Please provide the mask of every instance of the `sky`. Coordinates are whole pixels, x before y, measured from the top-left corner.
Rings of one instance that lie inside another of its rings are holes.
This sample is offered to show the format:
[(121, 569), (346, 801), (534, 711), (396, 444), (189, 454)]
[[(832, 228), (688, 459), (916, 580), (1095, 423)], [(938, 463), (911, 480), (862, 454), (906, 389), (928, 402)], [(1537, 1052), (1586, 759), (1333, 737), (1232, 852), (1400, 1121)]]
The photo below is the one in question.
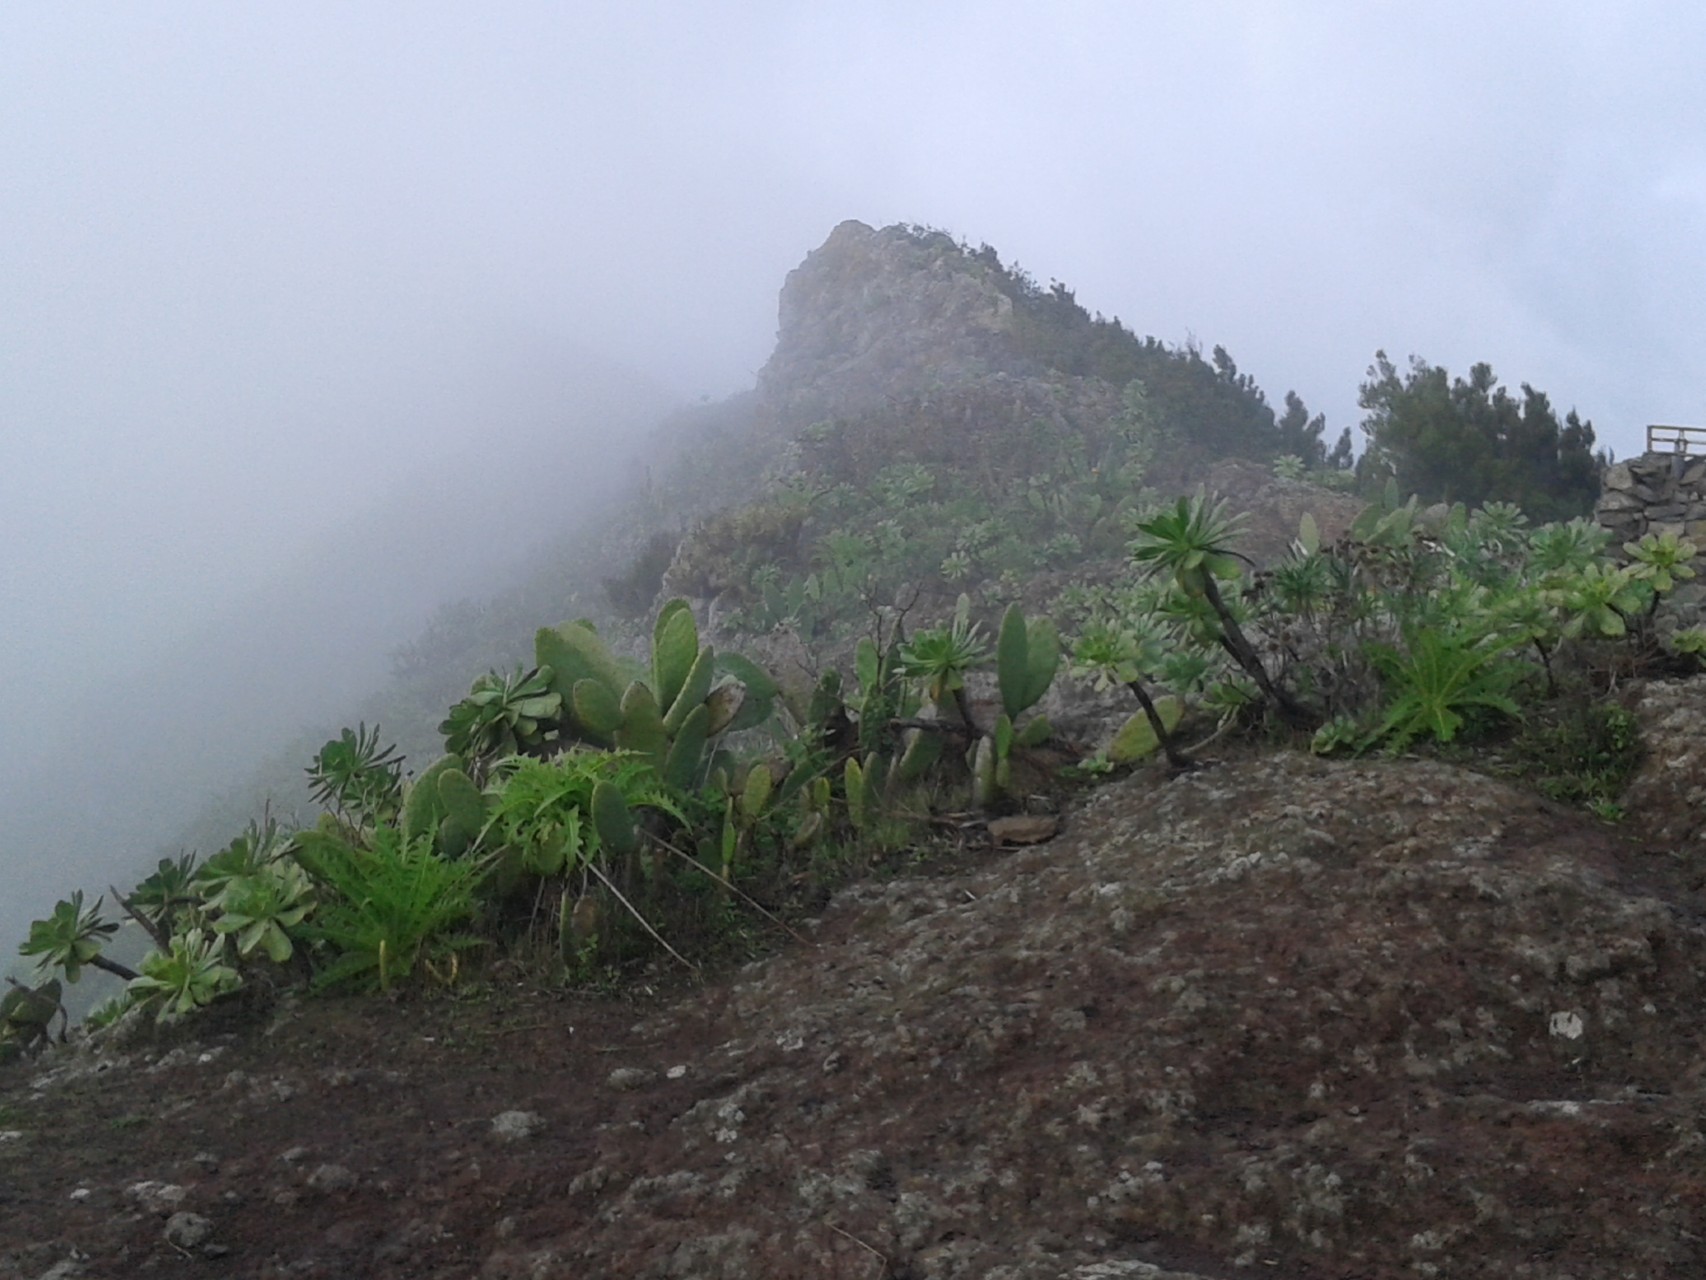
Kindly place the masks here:
[[(1706, 330), (1706, 9), (1691, 3), (1220, 2), (990, 3), (195, 3), (8, 6), (0, 9), (0, 683), (0, 804), (46, 804), (4, 791), (49, 744), (136, 731), (100, 721), (87, 699), (110, 681), (137, 678), (274, 582), (334, 580), (341, 528), (459, 475), (489, 486), (542, 468), (508, 465), (548, 438), (590, 474), (611, 463), (647, 412), (748, 387), (772, 347), (782, 278), (843, 219), (935, 225), (1075, 290), (1082, 304), (1167, 340), (1225, 346), (1277, 404), (1291, 388), (1328, 418), (1329, 438), (1358, 421), (1357, 388), (1378, 348), (1464, 371), (1478, 360), (1584, 414), (1618, 456), (1639, 452), (1645, 422), (1696, 422)], [(377, 563), (325, 590), (322, 610), (382, 593), (385, 576), (434, 590), (418, 565)], [(527, 505), (506, 499), (487, 522), (440, 537), (468, 571), (517, 534), (496, 512)], [(0, 884), (35, 858), (0, 842)], [(386, 626), (428, 608), (408, 590)]]

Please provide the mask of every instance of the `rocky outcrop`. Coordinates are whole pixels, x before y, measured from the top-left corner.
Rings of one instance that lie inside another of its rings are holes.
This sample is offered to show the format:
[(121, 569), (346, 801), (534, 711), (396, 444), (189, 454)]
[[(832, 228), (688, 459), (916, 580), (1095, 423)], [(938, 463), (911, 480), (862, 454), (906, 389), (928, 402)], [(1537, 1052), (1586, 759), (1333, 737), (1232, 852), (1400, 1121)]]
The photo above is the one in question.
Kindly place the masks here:
[[(1697, 1114), (1698, 1002), (1706, 938), (1698, 920), (1646, 886), (1617, 847), (1534, 798), (1445, 765), (1341, 764), (1279, 756), (1166, 782), (1140, 777), (1103, 792), (1059, 841), (961, 881), (877, 886), (848, 895), (826, 925), (825, 946), (806, 963), (771, 965), (732, 988), (724, 1040), (705, 1065), (727, 1083), (677, 1111), (670, 1125), (667, 1190), (613, 1141), (600, 1152), (610, 1221), (671, 1236), (680, 1217), (733, 1252), (707, 1274), (860, 1274), (858, 1252), (812, 1225), (830, 1221), (917, 1277), (1061, 1277), (1146, 1264), (1211, 1276), (1254, 1265), (1285, 1275), (1595, 1276), (1674, 1273), (1685, 1263), (1706, 1156)], [(650, 1023), (652, 1034), (670, 1036), (680, 1013)], [(646, 1275), (674, 1275), (661, 1247)]]
[[(1606, 470), (1594, 518), (1614, 536), (1614, 550), (1649, 533), (1687, 539), (1706, 552), (1706, 458), (1677, 454), (1649, 453), (1614, 464)], [(1660, 604), (1661, 631), (1701, 625), (1706, 619), (1706, 553), (1694, 557), (1695, 579), (1683, 582)]]
[(1248, 459), (1226, 458), (1210, 467), (1202, 481), (1205, 492), (1226, 499), (1230, 510), (1239, 514), (1242, 529), (1236, 548), (1258, 567), (1271, 567), (1283, 559), (1299, 534), (1302, 517), (1307, 513), (1315, 522), (1323, 546), (1330, 545), (1346, 535), (1368, 503), (1353, 494), (1334, 491), (1303, 480), (1290, 480), (1276, 475), (1271, 467)]
[(759, 376), (759, 393), (768, 403), (804, 424), (817, 418), (855, 415), (897, 395), (962, 384), (991, 374), (1006, 365), (1015, 306), (988, 271), (944, 233), (922, 234), (901, 225), (877, 230), (852, 219), (837, 226), (823, 245), (787, 276), (780, 298), (778, 344)]
[[(0, 1275), (34, 1278), (75, 1249), (84, 1275), (200, 1274), (162, 1213), (190, 1213), (231, 1274), (540, 1277), (908, 1277), (912, 1280), (1290, 1277), (1616, 1278), (1699, 1274), (1706, 1202), (1705, 935), (1698, 898), (1644, 841), (1473, 772), (1417, 760), (1341, 762), (1277, 753), (1184, 775), (1139, 774), (1099, 791), (1052, 842), (998, 857), (964, 875), (859, 886), (838, 898), (807, 944), (651, 1011), (543, 994), (523, 1009), (445, 1002), (412, 1008), (311, 1002), (227, 1051), (128, 1063), (128, 1091), (60, 1078), (0, 1096), (20, 1136), (0, 1149), (8, 1232)], [(150, 1180), (182, 1188), (170, 1205), (140, 1213), (128, 1188)], [(1682, 684), (1651, 694), (1679, 716), (1706, 694)]]
[(1644, 760), (1623, 796), (1624, 806), (1653, 855), (1677, 859), (1698, 886), (1706, 882), (1706, 676), (1683, 680), (1657, 680), (1645, 682), (1630, 692), (1628, 701), (1642, 728)]

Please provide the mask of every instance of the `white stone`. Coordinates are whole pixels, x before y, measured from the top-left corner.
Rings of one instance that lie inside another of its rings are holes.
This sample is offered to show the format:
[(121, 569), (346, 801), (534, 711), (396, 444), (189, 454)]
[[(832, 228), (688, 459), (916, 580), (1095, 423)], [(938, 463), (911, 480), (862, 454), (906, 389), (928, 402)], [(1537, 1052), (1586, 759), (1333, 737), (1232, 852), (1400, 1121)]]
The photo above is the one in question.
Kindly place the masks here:
[(1573, 1011), (1564, 1011), (1552, 1013), (1549, 1023), (1549, 1031), (1552, 1036), (1573, 1040), (1579, 1039), (1584, 1033), (1584, 1024), (1581, 1015)]

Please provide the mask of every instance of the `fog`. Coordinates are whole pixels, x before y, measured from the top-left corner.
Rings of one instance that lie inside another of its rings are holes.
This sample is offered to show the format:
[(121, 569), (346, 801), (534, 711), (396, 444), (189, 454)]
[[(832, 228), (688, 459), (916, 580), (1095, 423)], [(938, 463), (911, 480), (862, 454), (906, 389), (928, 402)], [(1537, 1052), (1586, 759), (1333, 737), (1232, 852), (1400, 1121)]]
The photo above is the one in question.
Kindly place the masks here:
[(537, 531), (573, 518), (584, 496), (574, 478), (617, 475), (624, 443), (668, 405), (749, 387), (774, 338), (775, 296), (785, 274), (843, 218), (927, 223), (983, 243), (1145, 334), (1225, 345), (1276, 401), (1293, 387), (1338, 430), (1357, 421), (1356, 389), (1377, 347), (1463, 370), (1477, 360), (1582, 412), (1619, 455), (1638, 451), (1646, 421), (1695, 421), (1706, 335), (1697, 286), (1706, 275), (1706, 14), (1696, 5), (1251, 3), (1035, 6), (1028, 4), (331, 5), (9, 6), (0, 13), (0, 722), (0, 947), (71, 887), (140, 867), (171, 817), (282, 740), (372, 688), (385, 657), (441, 600), (472, 592)]

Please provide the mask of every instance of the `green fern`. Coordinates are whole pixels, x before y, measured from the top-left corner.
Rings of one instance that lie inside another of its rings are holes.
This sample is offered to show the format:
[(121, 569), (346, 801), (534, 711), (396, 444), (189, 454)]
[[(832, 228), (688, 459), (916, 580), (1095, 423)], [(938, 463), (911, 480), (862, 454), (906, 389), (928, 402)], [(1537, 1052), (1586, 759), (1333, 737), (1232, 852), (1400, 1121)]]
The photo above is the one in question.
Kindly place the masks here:
[(434, 852), (430, 838), (408, 840), (395, 827), (381, 827), (374, 833), (372, 850), (358, 850), (337, 836), (321, 831), (303, 832), (295, 856), (323, 890), (324, 900), (303, 933), (331, 949), (334, 959), (315, 978), (316, 989), (341, 986), (384, 991), (411, 979), (422, 966), (433, 966), (480, 940), (454, 931), (470, 919), (476, 910), (475, 892), (483, 871), (476, 863), (447, 860)]
[(1395, 696), (1370, 742), (1387, 740), (1397, 749), (1423, 734), (1445, 743), (1453, 740), (1465, 723), (1465, 711), (1492, 710), (1514, 718), (1521, 712), (1512, 695), (1527, 676), (1524, 667), (1504, 656), (1515, 645), (1526, 641), (1521, 637), (1477, 635), (1461, 629), (1428, 628), (1412, 630), (1403, 649), (1383, 644), (1369, 645), (1369, 657)]

